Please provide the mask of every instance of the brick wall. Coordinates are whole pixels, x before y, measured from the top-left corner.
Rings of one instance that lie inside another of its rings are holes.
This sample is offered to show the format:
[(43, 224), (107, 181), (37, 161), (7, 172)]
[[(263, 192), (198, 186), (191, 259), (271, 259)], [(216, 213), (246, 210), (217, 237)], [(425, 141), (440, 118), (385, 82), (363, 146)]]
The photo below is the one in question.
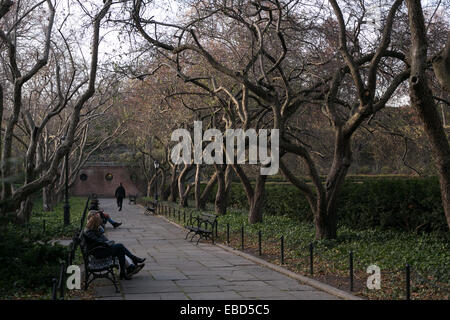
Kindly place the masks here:
[[(119, 185), (120, 181), (125, 188), (127, 197), (131, 194), (135, 195), (136, 194), (140, 196), (145, 195), (146, 191), (146, 183), (139, 176), (139, 175), (135, 169), (123, 166), (92, 166), (81, 169), (76, 180), (71, 189), (71, 194), (77, 196), (86, 196), (92, 193), (96, 193), (100, 197), (114, 197), (115, 191)], [(107, 174), (112, 174), (112, 180), (109, 181), (105, 178)], [(84, 181), (80, 179), (83, 174), (88, 178)], [(136, 178), (134, 183), (131, 176), (134, 174)]]

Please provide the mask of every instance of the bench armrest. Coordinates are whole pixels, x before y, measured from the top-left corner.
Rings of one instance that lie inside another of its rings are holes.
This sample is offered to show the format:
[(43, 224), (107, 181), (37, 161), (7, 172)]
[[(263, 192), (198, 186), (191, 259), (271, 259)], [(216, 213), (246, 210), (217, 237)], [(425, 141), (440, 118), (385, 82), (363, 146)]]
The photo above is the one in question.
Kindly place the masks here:
[(107, 251), (111, 257), (112, 255), (113, 257), (113, 251), (109, 247), (103, 246), (98, 246), (91, 249), (86, 252), (87, 256), (91, 255), (95, 256), (95, 252), (99, 252), (100, 251), (102, 252)]

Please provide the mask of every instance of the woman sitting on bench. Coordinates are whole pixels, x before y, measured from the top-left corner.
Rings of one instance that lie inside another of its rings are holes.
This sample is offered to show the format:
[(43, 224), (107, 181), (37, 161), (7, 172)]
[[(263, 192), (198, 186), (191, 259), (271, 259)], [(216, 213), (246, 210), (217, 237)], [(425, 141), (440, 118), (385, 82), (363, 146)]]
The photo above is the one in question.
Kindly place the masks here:
[(119, 227), (122, 223), (117, 222), (113, 221), (109, 214), (102, 212), (104, 211), (99, 209), (98, 201), (94, 202), (92, 200), (91, 205), (89, 208), (89, 211), (95, 211), (99, 213), (101, 217), (103, 222), (102, 224), (103, 226), (108, 222), (115, 228)]
[[(83, 232), (86, 241), (87, 249), (89, 250), (101, 246), (110, 250), (97, 250), (96, 257), (100, 259), (111, 255), (111, 254), (117, 257), (119, 261), (120, 271), (120, 279), (124, 279), (128, 280), (131, 279), (131, 275), (135, 274), (141, 270), (144, 266), (145, 258), (140, 258), (134, 255), (121, 243), (114, 243), (114, 241), (108, 240), (99, 229), (102, 222), (100, 215), (96, 212), (90, 212), (87, 218), (86, 228)], [(127, 269), (126, 256), (131, 260), (132, 263)]]

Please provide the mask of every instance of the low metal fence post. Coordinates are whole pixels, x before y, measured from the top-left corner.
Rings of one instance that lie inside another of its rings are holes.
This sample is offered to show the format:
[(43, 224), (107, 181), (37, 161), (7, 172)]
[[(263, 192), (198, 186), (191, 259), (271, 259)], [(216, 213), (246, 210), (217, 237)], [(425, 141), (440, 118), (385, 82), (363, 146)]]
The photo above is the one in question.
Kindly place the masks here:
[(215, 237), (218, 238), (218, 222), (216, 219), (215, 224)]
[(406, 278), (406, 300), (410, 300), (410, 280), (411, 282), (410, 273), (410, 265), (408, 264), (407, 263), (405, 268)]
[(310, 274), (313, 275), (313, 245), (312, 241), (309, 245), (310, 257)]
[(354, 287), (354, 278), (353, 261), (353, 251), (350, 251), (349, 258), (349, 265), (350, 271), (349, 269), (350, 283), (350, 291), (353, 291)]
[(280, 239), (281, 243), (281, 264), (284, 264), (284, 236), (282, 235)]
[(227, 245), (229, 245), (230, 241), (230, 226), (228, 222), (227, 224)]
[(244, 249), (244, 226), (242, 226), (241, 229), (241, 248), (243, 252)]
[(52, 280), (52, 300), (57, 300), (57, 280), (58, 279), (54, 278)]
[(60, 278), (59, 289), (60, 287), (60, 299), (64, 300), (65, 280), (64, 282), (65, 276), (66, 267), (64, 261), (61, 265)]
[(258, 251), (260, 257), (262, 254), (262, 232), (260, 229), (258, 232)]

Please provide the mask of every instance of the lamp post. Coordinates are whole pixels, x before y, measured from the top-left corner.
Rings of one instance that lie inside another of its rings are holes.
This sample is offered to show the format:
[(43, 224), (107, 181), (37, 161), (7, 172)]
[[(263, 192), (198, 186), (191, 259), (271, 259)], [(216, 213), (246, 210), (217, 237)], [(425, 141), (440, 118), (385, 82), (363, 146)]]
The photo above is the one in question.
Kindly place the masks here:
[[(69, 175), (69, 153), (68, 151), (65, 155), (65, 197), (63, 209), (64, 211), (64, 226), (66, 226), (70, 224), (70, 208), (68, 191)], [(64, 141), (66, 137), (64, 135), (61, 140)]]
[(154, 162), (155, 172), (156, 170), (155, 177), (155, 200), (157, 203), (158, 199), (158, 193), (157, 180), (157, 176), (158, 172), (159, 164), (157, 160), (155, 160)]

